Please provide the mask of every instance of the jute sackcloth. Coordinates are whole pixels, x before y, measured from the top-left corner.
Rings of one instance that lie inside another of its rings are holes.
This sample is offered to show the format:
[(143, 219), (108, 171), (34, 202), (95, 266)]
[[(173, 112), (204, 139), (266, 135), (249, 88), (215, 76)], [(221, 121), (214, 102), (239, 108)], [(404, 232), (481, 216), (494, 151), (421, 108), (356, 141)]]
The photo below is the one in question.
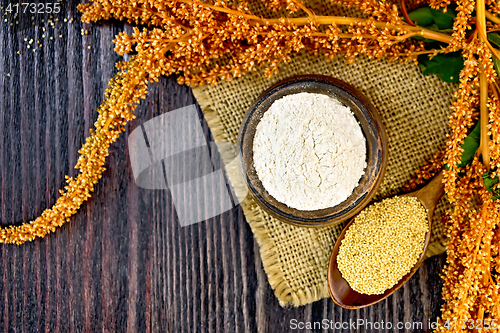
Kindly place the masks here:
[[(202, 109), (216, 142), (223, 143), (235, 143), (243, 116), (250, 106), (264, 90), (280, 80), (299, 74), (319, 74), (332, 76), (351, 84), (370, 99), (383, 119), (388, 137), (388, 167), (382, 183), (374, 200), (398, 194), (416, 170), (422, 166), (440, 149), (444, 147), (451, 104), (456, 85), (446, 83), (435, 76), (423, 76), (419, 68), (413, 63), (401, 63), (373, 60), (363, 57), (356, 58), (353, 64), (348, 64), (341, 55), (330, 61), (323, 57), (304, 52), (291, 57), (293, 61), (280, 65), (279, 74), (270, 78), (265, 77), (263, 70), (250, 73), (229, 82), (223, 81), (215, 86), (200, 86), (193, 89), (194, 94)], [(262, 262), (270, 284), (282, 306), (301, 306), (329, 296), (327, 281), (327, 266), (333, 245), (344, 224), (319, 229), (295, 227), (271, 217), (248, 196), (241, 203), (246, 218), (260, 247)], [(247, 192), (234, 159), (236, 152), (231, 145), (221, 144), (219, 150), (226, 164), (226, 170), (237, 195), (245, 196)], [(445, 211), (446, 200), (442, 200), (436, 211), (428, 257), (443, 252), (445, 243), (444, 231), (438, 217)]]

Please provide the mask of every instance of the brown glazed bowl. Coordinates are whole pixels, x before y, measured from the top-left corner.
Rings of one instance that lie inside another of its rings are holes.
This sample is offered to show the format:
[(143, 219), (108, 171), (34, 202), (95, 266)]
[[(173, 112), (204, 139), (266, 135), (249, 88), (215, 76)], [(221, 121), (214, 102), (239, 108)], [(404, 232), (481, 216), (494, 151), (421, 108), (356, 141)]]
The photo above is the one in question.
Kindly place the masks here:
[[(369, 203), (379, 186), (385, 172), (387, 163), (387, 138), (381, 119), (368, 99), (354, 88), (345, 82), (328, 76), (314, 75), (302, 75), (290, 78), (275, 84), (263, 93), (249, 109), (244, 117), (239, 133), (238, 142), (240, 150), (242, 173), (252, 198), (267, 212), (278, 219), (297, 226), (314, 227), (320, 227), (336, 224), (349, 219), (355, 215)], [(278, 201), (267, 192), (258, 177), (254, 167), (253, 154), (253, 142), (256, 129), (259, 122), (263, 115), (275, 101), (286, 95), (300, 93), (302, 92), (317, 93), (326, 95), (336, 98), (350, 108), (360, 125), (365, 136), (367, 147), (367, 166), (359, 184), (345, 201), (333, 207), (318, 210), (308, 211), (293, 209)]]

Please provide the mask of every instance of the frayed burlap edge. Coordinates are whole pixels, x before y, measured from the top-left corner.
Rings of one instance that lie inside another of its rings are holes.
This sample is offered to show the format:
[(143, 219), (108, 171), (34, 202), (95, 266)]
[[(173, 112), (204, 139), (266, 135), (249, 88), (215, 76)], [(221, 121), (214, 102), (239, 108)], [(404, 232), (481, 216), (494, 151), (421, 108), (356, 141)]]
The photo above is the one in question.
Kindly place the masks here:
[[(204, 86), (193, 87), (193, 92), (201, 108), (207, 122), (211, 130), (214, 140), (218, 145), (219, 152), (225, 164), (226, 171), (232, 186), (240, 202), (244, 214), (257, 241), (262, 262), (270, 284), (281, 306), (298, 306), (310, 303), (325, 298), (329, 297), (328, 286), (326, 282), (321, 286), (314, 286), (305, 290), (295, 290), (289, 286), (285, 277), (280, 260), (273, 243), (269, 241), (269, 233), (266, 227), (266, 221), (262, 211), (252, 199), (246, 196), (246, 186), (240, 173), (239, 162), (234, 149), (230, 149), (227, 145), (220, 145), (220, 143), (224, 143), (229, 141), (217, 112), (214, 108), (210, 97), (206, 92)], [(430, 243), (426, 254), (426, 258), (443, 253), (446, 247), (438, 241)]]
[[(264, 269), (267, 275), (270, 284), (281, 306), (301, 306), (325, 298), (329, 297), (328, 286), (325, 278), (324, 283), (307, 285), (299, 288), (293, 288), (288, 279), (280, 257), (283, 253), (276, 246), (272, 238), (272, 232), (269, 228), (273, 226), (272, 219), (251, 199), (246, 197), (247, 191), (246, 186), (240, 173), (239, 161), (234, 144), (224, 145), (224, 143), (234, 142), (228, 136), (228, 127), (235, 125), (224, 124), (219, 115), (220, 110), (217, 110), (215, 104), (210, 95), (211, 87), (206, 86), (193, 87), (193, 92), (204, 114), (225, 165), (229, 180), (241, 204), (244, 214), (257, 242)], [(425, 258), (443, 253), (445, 249), (445, 235), (437, 235), (433, 234)], [(434, 223), (441, 223), (439, 216), (446, 210), (445, 198), (436, 209)], [(340, 232), (336, 228), (330, 231), (335, 238)]]
[(228, 141), (219, 117), (216, 110), (213, 109), (211, 100), (203, 86), (199, 86), (192, 89), (201, 108), (210, 129), (215, 142), (218, 143), (218, 150), (225, 164), (226, 172), (242, 208), (244, 214), (257, 241), (264, 269), (270, 284), (281, 306), (283, 307), (291, 305), (298, 306), (316, 301), (329, 296), (327, 285), (326, 283), (323, 288), (315, 287), (302, 291), (295, 291), (288, 284), (285, 278), (279, 258), (279, 254), (275, 250), (273, 243), (267, 241), (268, 236), (268, 232), (265, 226), (266, 222), (262, 212), (254, 201), (245, 195), (246, 193), (241, 187), (246, 187), (240, 173), (238, 162), (234, 160), (236, 153), (225, 145), (219, 145)]

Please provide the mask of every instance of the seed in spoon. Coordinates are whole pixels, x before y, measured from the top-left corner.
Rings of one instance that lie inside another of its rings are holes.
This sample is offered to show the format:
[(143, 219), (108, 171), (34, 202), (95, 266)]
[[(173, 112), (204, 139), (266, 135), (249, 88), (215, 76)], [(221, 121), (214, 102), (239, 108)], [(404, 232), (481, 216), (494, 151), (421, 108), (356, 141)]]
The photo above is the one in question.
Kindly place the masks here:
[(406, 275), (417, 262), (424, 248), (425, 236), (428, 230), (427, 212), (416, 197), (400, 197), (396, 196), (371, 205), (360, 212), (347, 231), (339, 249), (337, 260), (339, 270), (352, 289), (363, 294), (382, 294), (396, 284), (402, 277)]

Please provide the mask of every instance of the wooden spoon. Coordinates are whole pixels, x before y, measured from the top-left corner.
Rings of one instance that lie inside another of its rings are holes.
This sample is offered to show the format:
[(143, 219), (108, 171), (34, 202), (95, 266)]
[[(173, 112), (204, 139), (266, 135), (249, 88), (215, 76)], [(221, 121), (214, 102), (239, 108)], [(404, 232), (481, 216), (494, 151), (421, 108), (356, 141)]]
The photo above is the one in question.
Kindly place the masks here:
[(339, 248), (347, 230), (354, 221), (354, 218), (347, 224), (338, 238), (333, 248), (329, 263), (328, 272), (328, 282), (330, 295), (335, 304), (347, 309), (356, 309), (368, 306), (376, 303), (384, 299), (393, 293), (408, 281), (417, 270), (425, 258), (426, 251), (429, 243), (431, 233), (433, 213), (437, 204), (444, 193), (443, 172), (439, 172), (429, 183), (419, 190), (406, 194), (406, 196), (412, 196), (417, 197), (428, 213), (428, 220), (429, 230), (426, 234), (424, 248), (422, 253), (418, 261), (408, 274), (401, 278), (397, 284), (380, 295), (368, 295), (359, 293), (351, 288), (348, 283), (342, 276), (337, 265), (337, 257)]

